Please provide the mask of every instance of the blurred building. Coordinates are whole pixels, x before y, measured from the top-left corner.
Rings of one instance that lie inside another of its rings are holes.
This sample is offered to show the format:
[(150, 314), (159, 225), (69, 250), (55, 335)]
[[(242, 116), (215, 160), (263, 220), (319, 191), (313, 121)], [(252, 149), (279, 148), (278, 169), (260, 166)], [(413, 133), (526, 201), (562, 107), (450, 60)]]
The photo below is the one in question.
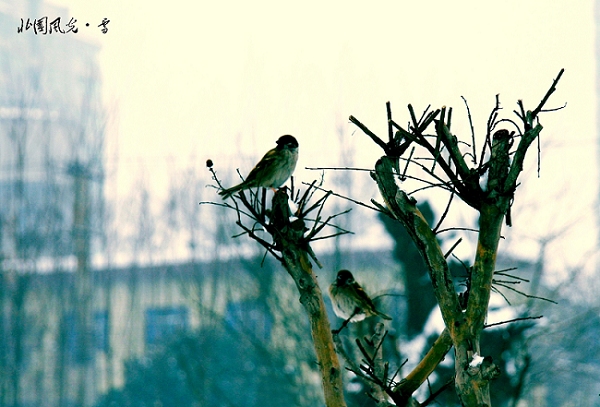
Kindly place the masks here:
[[(53, 369), (56, 364), (36, 359), (34, 337), (47, 342), (46, 327), (53, 325), (53, 318), (72, 321), (63, 326), (91, 327), (97, 316), (92, 313), (92, 290), (89, 260), (101, 235), (102, 199), (102, 170), (105, 121), (101, 99), (98, 60), (99, 46), (84, 40), (81, 35), (67, 30), (71, 16), (67, 9), (54, 6), (39, 0), (0, 0), (0, 373), (0, 406), (26, 405), (24, 401), (43, 390), (49, 381), (60, 383), (58, 394), (67, 394), (60, 389), (78, 388), (75, 404), (88, 406), (93, 396), (90, 374), (93, 338), (78, 338), (78, 359), (84, 361), (78, 368), (58, 377)], [(40, 272), (65, 268), (76, 271), (73, 283), (68, 288), (78, 305), (72, 314), (48, 314), (52, 301), (61, 301), (59, 297), (47, 298), (34, 288)], [(55, 360), (61, 360), (61, 354), (54, 354)]]
[[(5, 366), (0, 372), (0, 379), (6, 382), (8, 375), (18, 378), (19, 398), (11, 403), (0, 395), (0, 406), (34, 406), (127, 405), (127, 397), (137, 400), (132, 405), (194, 405), (202, 398), (206, 405), (216, 405), (227, 397), (234, 405), (257, 406), (275, 406), (288, 399), (270, 397), (287, 385), (286, 397), (302, 397), (300, 388), (318, 398), (320, 393), (320, 380), (311, 373), (314, 367), (308, 322), (301, 308), (295, 286), (280, 265), (270, 258), (261, 266), (262, 257), (216, 262), (197, 262), (140, 267), (136, 266), (92, 271), (90, 283), (90, 325), (86, 328), (80, 320), (81, 301), (75, 289), (79, 275), (75, 270), (56, 270), (51, 272), (14, 274), (9, 286), (18, 288), (22, 303), (20, 325), (12, 327), (20, 339), (19, 348), (3, 349), (2, 358), (9, 352), (20, 362), (10, 369)], [(345, 261), (364, 279), (370, 273), (381, 275), (381, 269), (393, 270), (393, 262), (387, 253), (356, 252), (344, 254)], [(190, 347), (199, 349), (184, 357), (190, 370), (184, 372), (176, 356)], [(319, 273), (325, 287), (333, 277), (333, 271)], [(165, 355), (166, 366), (155, 366), (161, 355)], [(330, 264), (334, 256), (320, 256), (321, 261)], [(176, 394), (185, 395), (179, 403), (172, 403)], [(387, 311), (400, 315), (399, 311), (386, 307)], [(311, 386), (302, 385), (300, 380), (308, 380)], [(289, 402), (293, 405), (315, 405), (296, 402)], [(189, 389), (201, 391), (192, 396)], [(372, 262), (374, 256), (379, 260), (376, 266)], [(330, 311), (333, 324), (338, 321)]]
[[(44, 257), (55, 258), (74, 254), (73, 231), (75, 206), (91, 206), (91, 215), (101, 203), (101, 184), (104, 137), (104, 116), (101, 102), (98, 60), (99, 46), (83, 40), (81, 36), (72, 32), (45, 34), (35, 31), (33, 26), (19, 33), (18, 28), (43, 18), (46, 28), (57, 17), (61, 17), (60, 24), (63, 30), (71, 19), (68, 10), (35, 0), (21, 1), (9, 0), (0, 3), (0, 257), (6, 260), (28, 260)], [(75, 189), (87, 189), (75, 204)], [(87, 221), (92, 229), (99, 226), (97, 220), (91, 217)]]

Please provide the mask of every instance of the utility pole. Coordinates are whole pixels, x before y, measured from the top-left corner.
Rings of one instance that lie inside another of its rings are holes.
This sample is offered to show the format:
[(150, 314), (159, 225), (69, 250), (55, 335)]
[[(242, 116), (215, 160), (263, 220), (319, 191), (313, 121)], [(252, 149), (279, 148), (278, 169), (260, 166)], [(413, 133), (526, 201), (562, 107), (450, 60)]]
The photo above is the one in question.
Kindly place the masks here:
[(88, 167), (78, 161), (73, 161), (69, 167), (68, 174), (73, 177), (73, 190), (74, 194), (73, 209), (73, 250), (77, 260), (77, 265), (75, 281), (75, 311), (77, 347), (75, 355), (79, 369), (76, 402), (78, 406), (90, 406), (92, 401), (93, 371), (93, 353), (92, 288), (90, 258), (91, 237), (90, 224), (90, 196), (89, 191), (91, 175)]

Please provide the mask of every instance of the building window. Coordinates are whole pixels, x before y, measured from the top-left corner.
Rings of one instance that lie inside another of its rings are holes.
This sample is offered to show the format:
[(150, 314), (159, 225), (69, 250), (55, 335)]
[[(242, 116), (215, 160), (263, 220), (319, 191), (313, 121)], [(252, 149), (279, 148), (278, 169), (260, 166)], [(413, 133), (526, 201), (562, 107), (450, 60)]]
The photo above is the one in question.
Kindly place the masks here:
[[(63, 342), (67, 356), (67, 360), (77, 363), (85, 362), (91, 355), (86, 352), (84, 341), (85, 337), (82, 333), (85, 331), (81, 326), (81, 322), (75, 311), (71, 311), (64, 316), (63, 323)], [(108, 311), (98, 311), (93, 314), (90, 336), (87, 338), (92, 349), (103, 352), (108, 352), (109, 348), (109, 318)]]
[(156, 345), (161, 341), (178, 332), (185, 331), (188, 327), (188, 322), (189, 312), (187, 308), (183, 306), (175, 307), (151, 308), (146, 310), (146, 345)]

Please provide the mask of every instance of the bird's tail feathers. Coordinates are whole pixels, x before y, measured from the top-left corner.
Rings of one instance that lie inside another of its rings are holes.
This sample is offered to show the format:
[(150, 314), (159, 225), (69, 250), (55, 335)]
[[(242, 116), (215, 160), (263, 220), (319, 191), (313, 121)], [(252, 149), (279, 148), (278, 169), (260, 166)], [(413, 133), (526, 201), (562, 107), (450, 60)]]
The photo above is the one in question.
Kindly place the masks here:
[(227, 199), (242, 189), (243, 189), (243, 185), (241, 184), (227, 189), (223, 189), (217, 193), (223, 197), (223, 199)]

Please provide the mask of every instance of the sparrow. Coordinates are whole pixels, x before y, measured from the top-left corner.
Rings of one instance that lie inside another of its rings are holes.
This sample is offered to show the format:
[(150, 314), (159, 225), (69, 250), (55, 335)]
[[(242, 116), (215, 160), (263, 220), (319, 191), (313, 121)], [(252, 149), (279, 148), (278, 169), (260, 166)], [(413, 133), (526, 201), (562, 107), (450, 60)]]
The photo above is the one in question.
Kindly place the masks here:
[(339, 317), (345, 319), (344, 327), (347, 322), (357, 322), (371, 316), (377, 315), (390, 321), (392, 318), (376, 309), (371, 299), (362, 288), (354, 279), (352, 273), (348, 270), (343, 269), (338, 271), (336, 279), (329, 287), (329, 292), (335, 314)]
[(282, 135), (276, 142), (276, 147), (268, 151), (250, 172), (243, 182), (230, 188), (224, 189), (218, 192), (225, 200), (235, 193), (242, 190), (258, 187), (273, 188), (278, 188), (286, 182), (294, 172), (298, 158), (298, 149), (299, 145), (296, 139), (290, 135)]

